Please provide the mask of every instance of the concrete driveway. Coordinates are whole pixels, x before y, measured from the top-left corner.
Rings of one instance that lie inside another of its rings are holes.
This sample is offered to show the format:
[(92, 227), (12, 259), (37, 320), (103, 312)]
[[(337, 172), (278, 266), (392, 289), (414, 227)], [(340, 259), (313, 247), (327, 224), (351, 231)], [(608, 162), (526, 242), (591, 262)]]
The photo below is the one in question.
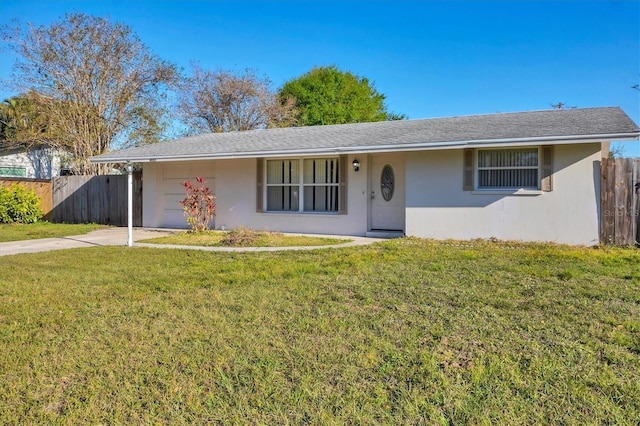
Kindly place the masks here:
[[(55, 238), (51, 238), (0, 243), (0, 256), (76, 248), (102, 246), (125, 246), (127, 242), (127, 227), (115, 227), (93, 231), (83, 235)], [(134, 246), (158, 248), (167, 248), (212, 251), (233, 252), (266, 251), (299, 250), (310, 250), (314, 249), (344, 247), (369, 244), (383, 240), (378, 238), (325, 235), (322, 236), (348, 240), (343, 243), (327, 246), (291, 247), (205, 247), (161, 244), (135, 243), (137, 241), (170, 235), (182, 230), (162, 229), (134, 228), (133, 234)]]
[[(126, 246), (128, 234), (126, 227), (115, 227), (106, 229), (97, 230), (83, 235), (18, 241), (0, 243), (0, 256), (24, 253), (30, 253), (73, 248), (77, 248), (99, 246)], [(151, 238), (159, 237), (174, 234), (177, 230), (159, 230), (139, 228), (134, 228), (133, 235), (134, 241)]]

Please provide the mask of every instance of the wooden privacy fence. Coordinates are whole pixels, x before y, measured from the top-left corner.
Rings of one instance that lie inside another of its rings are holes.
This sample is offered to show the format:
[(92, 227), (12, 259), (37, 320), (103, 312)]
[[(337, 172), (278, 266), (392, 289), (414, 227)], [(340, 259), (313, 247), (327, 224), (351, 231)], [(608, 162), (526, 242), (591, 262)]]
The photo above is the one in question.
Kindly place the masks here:
[[(128, 191), (126, 175), (111, 175), (107, 176), (68, 176), (56, 177), (52, 178), (53, 188), (53, 204), (51, 221), (59, 223), (95, 223), (122, 226), (127, 226), (127, 201)], [(139, 173), (133, 175), (133, 226), (142, 226), (142, 177)]]
[(601, 170), (601, 234), (600, 239), (602, 244), (625, 245), (640, 244), (640, 159), (615, 159), (603, 158)]
[(44, 219), (49, 220), (51, 219), (52, 204), (52, 185), (50, 180), (25, 178), (0, 178), (0, 187), (9, 187), (13, 185), (19, 185), (29, 190), (33, 190), (35, 194), (39, 197), (41, 204), (40, 206), (44, 214)]

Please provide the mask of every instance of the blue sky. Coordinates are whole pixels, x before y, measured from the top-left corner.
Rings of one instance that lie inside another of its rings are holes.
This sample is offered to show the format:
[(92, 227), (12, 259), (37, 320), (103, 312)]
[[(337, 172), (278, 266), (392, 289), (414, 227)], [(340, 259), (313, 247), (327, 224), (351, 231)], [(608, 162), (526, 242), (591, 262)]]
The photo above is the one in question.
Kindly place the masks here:
[[(386, 98), (389, 110), (415, 118), (548, 109), (552, 103), (564, 102), (568, 107), (621, 106), (636, 123), (640, 123), (640, 91), (630, 88), (640, 82), (640, 0), (506, 1), (376, 1), (324, 0), (298, 1), (92, 0), (77, 1), (11, 0), (0, 2), (0, 26), (14, 20), (47, 25), (67, 13), (80, 12), (111, 18), (128, 24), (154, 53), (187, 69), (191, 60), (205, 68), (241, 71), (250, 67), (272, 79), (275, 88), (318, 65), (334, 65), (370, 79)], [(0, 79), (9, 80), (13, 57), (5, 50), (0, 51)], [(627, 155), (640, 156), (640, 142), (623, 144)], [(5, 84), (1, 84), (0, 95), (3, 99), (16, 93)]]

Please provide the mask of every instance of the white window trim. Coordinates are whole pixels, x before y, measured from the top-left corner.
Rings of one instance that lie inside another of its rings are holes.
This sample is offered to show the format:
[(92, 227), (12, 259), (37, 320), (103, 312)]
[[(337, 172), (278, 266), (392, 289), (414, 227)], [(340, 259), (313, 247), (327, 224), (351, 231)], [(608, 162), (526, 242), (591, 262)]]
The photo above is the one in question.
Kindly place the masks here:
[(544, 194), (544, 191), (540, 190), (530, 189), (506, 189), (502, 190), (498, 189), (477, 189), (470, 192), (474, 195), (503, 195), (526, 196), (536, 196)]
[[(263, 213), (289, 215), (293, 214), (316, 215), (332, 215), (340, 216), (340, 208), (335, 211), (304, 211), (304, 188), (315, 186), (334, 186), (338, 188), (338, 195), (340, 190), (340, 182), (327, 184), (304, 183), (304, 160), (323, 159), (329, 159), (338, 161), (338, 165), (340, 161), (340, 156), (316, 156), (312, 157), (288, 157), (266, 158), (263, 173)], [(284, 160), (292, 161), (297, 159), (299, 166), (299, 182), (296, 184), (268, 184), (268, 167), (267, 165), (269, 161), (286, 161)], [(268, 187), (282, 187), (285, 186), (298, 186), (298, 210), (268, 210), (268, 197), (267, 193)]]
[[(541, 159), (542, 157), (541, 146), (524, 146), (520, 147), (488, 148), (478, 148), (473, 151), (474, 183), (474, 189), (471, 194), (492, 195), (526, 195), (526, 196), (543, 194), (541, 187), (542, 168)], [(480, 168), (478, 165), (478, 156), (480, 151), (485, 150), (505, 150), (530, 149), (536, 147), (538, 156), (537, 158), (538, 162), (538, 166), (516, 167), (488, 167)], [(537, 170), (537, 187), (491, 187), (483, 188), (479, 187), (479, 170), (499, 170), (501, 169), (508, 170), (508, 169), (523, 170)]]

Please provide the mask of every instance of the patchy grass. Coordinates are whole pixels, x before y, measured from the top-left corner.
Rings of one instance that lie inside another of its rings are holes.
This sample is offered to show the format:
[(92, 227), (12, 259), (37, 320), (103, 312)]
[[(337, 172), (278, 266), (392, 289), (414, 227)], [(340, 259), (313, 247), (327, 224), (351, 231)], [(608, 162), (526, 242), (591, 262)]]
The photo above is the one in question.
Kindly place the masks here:
[(168, 236), (139, 241), (145, 243), (166, 244), (217, 247), (280, 247), (305, 246), (314, 246), (333, 245), (352, 241), (348, 239), (342, 239), (310, 236), (288, 235), (280, 233), (257, 231), (251, 230), (244, 228), (240, 228), (236, 230), (226, 231), (208, 231), (195, 233), (187, 232), (183, 232)]
[(0, 224), (0, 242), (18, 241), (25, 240), (62, 237), (85, 234), (94, 230), (99, 229), (108, 228), (104, 225), (90, 224), (62, 224), (46, 222), (42, 221), (31, 224)]
[(640, 409), (640, 251), (483, 242), (435, 242), (406, 238), (363, 247), (317, 251), (264, 253), (220, 253), (142, 248), (102, 247), (1, 257), (0, 267), (0, 424), (150, 423), (281, 424), (638, 424)]

